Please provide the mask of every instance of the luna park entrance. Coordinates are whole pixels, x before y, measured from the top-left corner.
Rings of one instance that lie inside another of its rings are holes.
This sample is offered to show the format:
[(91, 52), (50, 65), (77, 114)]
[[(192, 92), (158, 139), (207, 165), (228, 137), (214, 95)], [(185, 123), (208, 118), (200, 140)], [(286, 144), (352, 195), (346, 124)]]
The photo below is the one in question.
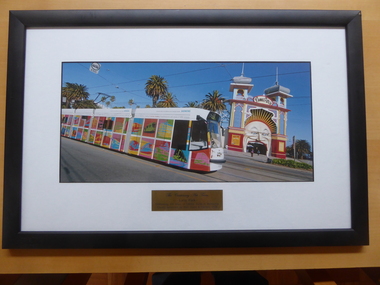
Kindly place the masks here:
[(246, 151), (252, 154), (256, 154), (259, 155), (261, 154), (266, 155), (267, 149), (266, 145), (260, 142), (255, 142), (253, 143), (249, 143), (247, 146), (247, 147)]

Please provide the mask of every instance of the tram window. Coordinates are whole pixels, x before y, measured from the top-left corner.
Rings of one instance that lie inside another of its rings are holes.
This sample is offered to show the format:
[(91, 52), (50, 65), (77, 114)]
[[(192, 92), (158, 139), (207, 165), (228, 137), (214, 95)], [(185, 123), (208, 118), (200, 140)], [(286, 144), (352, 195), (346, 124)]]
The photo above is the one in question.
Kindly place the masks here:
[(176, 120), (174, 126), (172, 144), (172, 148), (177, 149), (186, 150), (186, 146), (188, 130), (189, 121), (181, 120)]
[(189, 150), (197, 150), (204, 149), (208, 147), (207, 140), (207, 124), (205, 121), (201, 120), (202, 121), (193, 121), (192, 123), (192, 127), (190, 145)]
[(89, 116), (81, 116), (80, 125), (79, 123), (80, 127), (83, 127), (85, 124), (88, 117)]
[(105, 120), (104, 128), (107, 130), (112, 130), (113, 124), (113, 120)]
[(98, 130), (100, 130), (104, 129), (104, 123), (106, 119), (105, 117), (100, 117), (98, 123), (98, 128), (97, 126)]

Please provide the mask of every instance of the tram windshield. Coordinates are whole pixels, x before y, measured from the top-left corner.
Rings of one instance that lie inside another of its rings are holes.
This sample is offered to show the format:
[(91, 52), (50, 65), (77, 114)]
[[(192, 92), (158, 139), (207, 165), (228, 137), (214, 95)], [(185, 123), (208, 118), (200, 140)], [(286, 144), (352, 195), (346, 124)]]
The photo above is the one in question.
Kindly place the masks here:
[(208, 119), (208, 130), (210, 134), (211, 144), (211, 148), (221, 148), (222, 146), (222, 137), (220, 125), (221, 118), (218, 114), (210, 112), (207, 119)]

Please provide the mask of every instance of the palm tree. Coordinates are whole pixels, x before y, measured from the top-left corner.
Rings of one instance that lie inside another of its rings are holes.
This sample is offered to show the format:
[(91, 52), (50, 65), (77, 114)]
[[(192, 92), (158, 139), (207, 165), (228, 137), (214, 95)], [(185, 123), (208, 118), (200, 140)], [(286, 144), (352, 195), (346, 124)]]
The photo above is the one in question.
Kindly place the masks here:
[(309, 142), (305, 140), (297, 140), (296, 143), (296, 151), (298, 158), (299, 158), (303, 159), (304, 154), (310, 154), (311, 150), (311, 147)]
[(148, 96), (152, 98), (152, 107), (156, 107), (157, 103), (157, 102), (160, 98), (162, 96), (167, 93), (168, 88), (168, 84), (166, 80), (162, 77), (157, 75), (152, 75), (148, 80), (145, 85), (145, 91), (147, 95)]
[(209, 93), (206, 95), (206, 99), (203, 100), (202, 106), (204, 109), (219, 113), (224, 110), (226, 110), (226, 106), (224, 102), (225, 100), (219, 92), (218, 90), (214, 90), (212, 93)]
[[(94, 100), (93, 100), (95, 104), (100, 106), (104, 104), (108, 107), (112, 104), (111, 103), (115, 102), (116, 98), (117, 97), (113, 96), (100, 92), (98, 92), (98, 94)], [(101, 96), (102, 96), (99, 100), (97, 99)]]
[(197, 101), (191, 101), (187, 103), (186, 103), (184, 107), (197, 108), (202, 108), (202, 104)]
[(81, 101), (77, 101), (71, 106), (75, 109), (97, 109), (101, 107), (93, 101), (95, 100), (83, 100)]
[(71, 103), (74, 102), (82, 101), (87, 100), (90, 94), (87, 91), (87, 86), (81, 84), (73, 83), (66, 82), (64, 87), (62, 87), (62, 97), (66, 97), (66, 102), (64, 106), (66, 108), (70, 108)]
[(111, 104), (111, 103), (115, 102), (116, 98), (117, 97), (113, 96), (107, 95), (109, 96), (105, 96), (101, 97), (100, 101), (98, 102), (97, 103), (97, 104), (101, 103), (106, 105), (107, 109)]
[(176, 102), (177, 100), (176, 96), (174, 95), (170, 92), (169, 92), (160, 97), (162, 100), (157, 103), (157, 107), (166, 108), (172, 107), (176, 107), (178, 106)]

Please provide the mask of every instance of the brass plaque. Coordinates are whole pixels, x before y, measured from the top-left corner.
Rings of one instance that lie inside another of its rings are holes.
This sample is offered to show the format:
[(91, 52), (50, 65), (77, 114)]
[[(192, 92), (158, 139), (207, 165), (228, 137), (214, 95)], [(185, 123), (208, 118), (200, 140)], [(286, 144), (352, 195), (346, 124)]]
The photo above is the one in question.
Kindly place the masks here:
[(152, 190), (152, 211), (223, 211), (223, 190), (182, 190)]

